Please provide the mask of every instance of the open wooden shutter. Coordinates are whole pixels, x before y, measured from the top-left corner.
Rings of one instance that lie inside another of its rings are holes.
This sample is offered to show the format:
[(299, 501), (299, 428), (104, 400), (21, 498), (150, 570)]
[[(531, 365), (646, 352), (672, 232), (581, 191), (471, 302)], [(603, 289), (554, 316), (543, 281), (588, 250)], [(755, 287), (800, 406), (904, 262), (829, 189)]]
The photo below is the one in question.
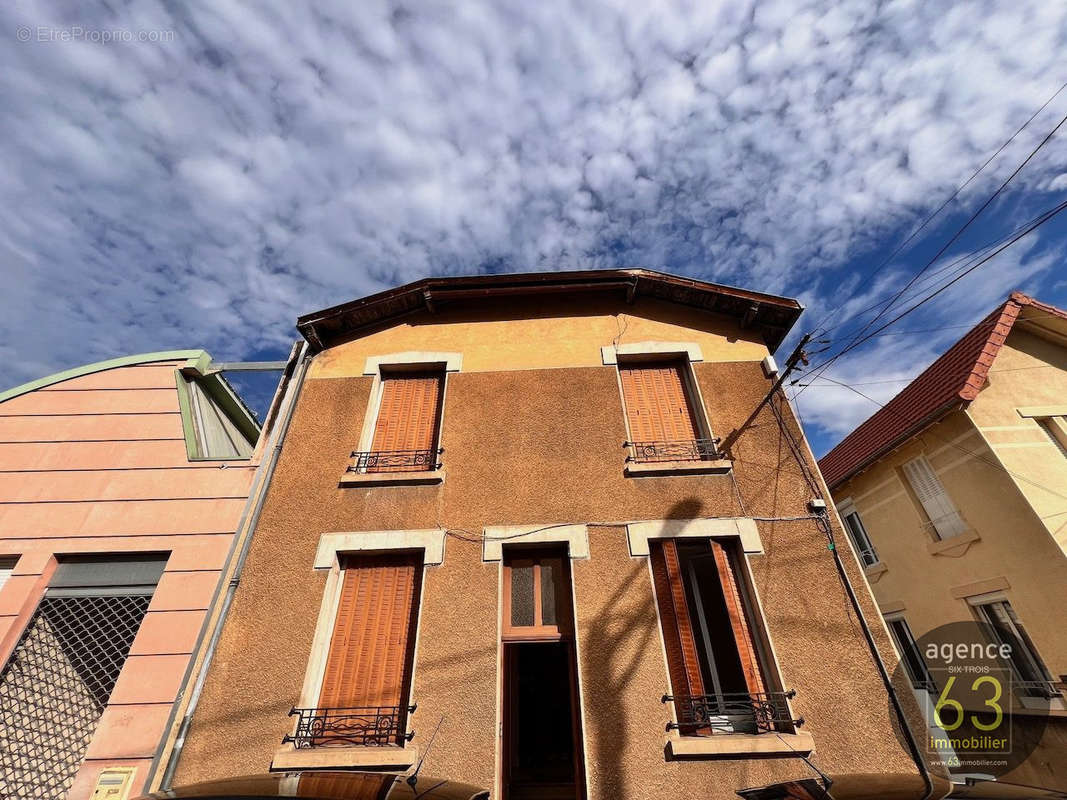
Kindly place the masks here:
[(766, 691), (760, 667), (759, 660), (746, 605), (741, 597), (734, 559), (722, 544), (713, 540), (711, 544), (737, 649), (749, 694), (758, 694)]
[[(436, 448), (443, 379), (443, 374), (437, 371), (425, 372), (409, 372), (383, 375), (381, 400), (371, 450), (376, 451), (397, 451), (430, 450)], [(422, 465), (412, 469), (426, 469)]]
[(655, 441), (688, 441), (700, 438), (692, 406), (686, 390), (683, 363), (665, 363), (620, 365), (620, 374), (631, 438), (634, 442)]
[(657, 600), (659, 608), (673, 695), (705, 695), (704, 685), (691, 614), (689, 610), (683, 583), (676, 542), (669, 539), (650, 543), (650, 557)]
[(354, 556), (345, 558), (342, 589), (318, 705), (323, 708), (394, 707), (399, 708), (399, 733), (403, 735), (406, 706), (410, 686), (418, 597), (422, 571), (422, 554), (401, 552), (382, 555)]

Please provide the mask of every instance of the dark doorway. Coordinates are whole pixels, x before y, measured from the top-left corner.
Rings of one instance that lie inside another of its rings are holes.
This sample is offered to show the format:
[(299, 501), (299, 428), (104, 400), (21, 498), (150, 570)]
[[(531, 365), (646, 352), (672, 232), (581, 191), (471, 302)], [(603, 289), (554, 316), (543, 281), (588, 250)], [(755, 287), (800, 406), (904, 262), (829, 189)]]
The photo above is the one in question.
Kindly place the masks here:
[(532, 550), (515, 549), (504, 554), (503, 693), (503, 798), (509, 800), (580, 800), (584, 797), (582, 741), (577, 686), (568, 554), (558, 549)]

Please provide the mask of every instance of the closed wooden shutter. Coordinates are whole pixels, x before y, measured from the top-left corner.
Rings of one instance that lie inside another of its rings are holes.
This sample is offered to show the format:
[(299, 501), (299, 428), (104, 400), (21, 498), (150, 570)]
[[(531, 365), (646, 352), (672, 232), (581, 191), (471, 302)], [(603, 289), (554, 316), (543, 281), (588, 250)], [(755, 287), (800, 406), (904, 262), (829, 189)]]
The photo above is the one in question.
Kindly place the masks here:
[(761, 672), (757, 651), (752, 633), (752, 622), (748, 616), (747, 607), (741, 595), (736, 570), (735, 560), (722, 544), (713, 540), (711, 544), (734, 637), (749, 694), (758, 694), (765, 691), (765, 686)]
[[(414, 372), (383, 375), (381, 400), (371, 450), (376, 451), (425, 451), (436, 449), (443, 382), (441, 372)], [(391, 469), (425, 470), (426, 466), (413, 464), (405, 467)]]
[(941, 483), (925, 458), (919, 457), (903, 464), (903, 469), (909, 483), (933, 526), (935, 531), (940, 538), (948, 538), (963, 532), (965, 526)]
[(318, 705), (324, 708), (399, 707), (399, 733), (403, 734), (405, 727), (405, 711), (410, 685), (419, 590), (422, 571), (422, 553), (404, 553), (346, 557), (341, 593)]
[(631, 439), (636, 442), (665, 441), (688, 441), (701, 438), (692, 404), (686, 389), (683, 363), (633, 364), (619, 367)]
[(650, 556), (657, 601), (659, 608), (672, 691), (673, 695), (705, 695), (705, 690), (692, 620), (684, 588), (676, 542), (667, 539), (650, 543)]

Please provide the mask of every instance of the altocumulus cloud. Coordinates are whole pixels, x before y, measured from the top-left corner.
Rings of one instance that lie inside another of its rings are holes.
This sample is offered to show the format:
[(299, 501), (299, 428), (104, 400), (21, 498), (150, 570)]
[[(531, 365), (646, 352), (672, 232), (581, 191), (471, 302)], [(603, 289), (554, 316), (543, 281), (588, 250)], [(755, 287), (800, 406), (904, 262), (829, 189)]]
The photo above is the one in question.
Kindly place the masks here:
[[(845, 266), (933, 206), (1048, 97), (1067, 72), (1067, 5), (1045, 2), (821, 2), (565, 3), (532, 3), (286, 3), (4, 4), (0, 12), (2, 106), (0, 256), (5, 278), (0, 301), (0, 345), (9, 385), (67, 366), (129, 352), (204, 345), (226, 360), (284, 351), (297, 314), (430, 274), (643, 265), (800, 296), (817, 309), (869, 288)], [(174, 32), (161, 41), (37, 41), (37, 30), (72, 28)], [(1025, 177), (1034, 191), (1055, 190), (1067, 153), (1059, 148)], [(1050, 266), (1038, 258), (1012, 266), (1022, 282)], [(29, 42), (15, 41), (20, 25), (35, 33)]]

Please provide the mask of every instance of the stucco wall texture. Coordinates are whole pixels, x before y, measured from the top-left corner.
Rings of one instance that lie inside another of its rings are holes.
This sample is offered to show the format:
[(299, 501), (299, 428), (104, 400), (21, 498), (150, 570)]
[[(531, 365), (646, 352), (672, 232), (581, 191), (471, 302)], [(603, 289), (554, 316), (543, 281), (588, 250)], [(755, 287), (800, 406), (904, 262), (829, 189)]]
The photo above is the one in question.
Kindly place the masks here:
[[(626, 431), (614, 366), (450, 373), (443, 415), (444, 481), (441, 485), (341, 488), (337, 485), (360, 433), (372, 383), (371, 377), (310, 378), (302, 391), (222, 638), (179, 763), (174, 785), (266, 770), (292, 722), (286, 715), (299, 698), (327, 574), (311, 569), (319, 538), (327, 532), (445, 527), (478, 533), (489, 525), (640, 520), (718, 516), (790, 516), (804, 514), (810, 494), (768, 409), (734, 447), (737, 488), (729, 475), (641, 478), (623, 477)], [(732, 798), (737, 788), (813, 774), (799, 758), (666, 761), (668, 709), (659, 700), (669, 687), (647, 559), (630, 557), (623, 528), (590, 528), (591, 558), (572, 562), (588, 791), (591, 798), (650, 798), (684, 790), (687, 796)], [(766, 553), (749, 557), (784, 686), (798, 690), (793, 706), (816, 741), (815, 760), (825, 772), (916, 774), (916, 768), (894, 734), (887, 698), (848, 604), (824, 538), (811, 521), (759, 524)], [(449, 537), (442, 565), (426, 568), (412, 695), (419, 708), (411, 723), (421, 748), (441, 723), (424, 772), (494, 788), (497, 754), (498, 564), (482, 562), (480, 545)], [(743, 422), (770, 386), (756, 361), (693, 364), (714, 433), (723, 437)], [(869, 619), (878, 619), (852, 556), (845, 555)], [(443, 350), (428, 332), (421, 350)], [(883, 630), (875, 628), (884, 652), (891, 652)]]

